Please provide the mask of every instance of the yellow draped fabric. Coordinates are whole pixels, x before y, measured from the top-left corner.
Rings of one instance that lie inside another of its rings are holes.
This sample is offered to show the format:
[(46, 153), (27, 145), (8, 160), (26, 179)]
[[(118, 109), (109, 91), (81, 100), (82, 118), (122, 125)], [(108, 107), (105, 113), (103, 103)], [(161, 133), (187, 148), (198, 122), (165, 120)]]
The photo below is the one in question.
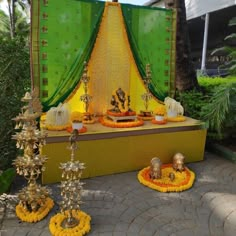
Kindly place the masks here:
[[(88, 66), (88, 72), (90, 77), (89, 88), (89, 93), (93, 98), (89, 111), (98, 114), (105, 114), (107, 110), (111, 108), (110, 102), (112, 93), (118, 88), (120, 87), (125, 91), (131, 95), (131, 108), (136, 111), (145, 110), (141, 96), (146, 91), (135, 63), (133, 57), (128, 40), (121, 10), (119, 3), (115, 3), (107, 2), (104, 12), (98, 35), (96, 41)], [(80, 95), (83, 94), (83, 86), (80, 85), (72, 96), (67, 101), (73, 110), (77, 110), (84, 111), (83, 104), (80, 100)], [(150, 100), (150, 109), (154, 109), (157, 104), (156, 100)]]

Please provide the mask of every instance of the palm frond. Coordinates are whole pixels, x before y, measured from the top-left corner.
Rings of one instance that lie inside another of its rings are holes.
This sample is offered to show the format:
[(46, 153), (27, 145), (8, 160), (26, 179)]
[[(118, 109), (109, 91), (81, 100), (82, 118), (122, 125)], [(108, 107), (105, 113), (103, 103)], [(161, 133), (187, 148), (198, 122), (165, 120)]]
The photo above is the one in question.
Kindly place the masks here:
[(225, 56), (227, 55), (233, 51), (233, 48), (229, 46), (224, 46), (220, 48), (218, 48), (212, 51), (211, 55), (221, 56)]
[(229, 69), (230, 73), (236, 75), (236, 64), (232, 65)]
[(229, 22), (229, 24), (227, 25), (231, 26), (235, 26), (236, 24), (236, 17), (233, 17)]
[(10, 20), (8, 15), (2, 10), (0, 10), (0, 31), (5, 31), (9, 30)]
[(227, 36), (226, 36), (224, 40), (235, 40), (236, 38), (236, 33), (233, 33), (231, 34)]
[(230, 58), (232, 58), (234, 64), (235, 62), (236, 64), (236, 50), (234, 51), (232, 51), (229, 55)]
[(227, 115), (230, 108), (230, 94), (234, 91), (236, 84), (230, 83), (226, 86), (223, 86), (219, 87), (215, 93), (210, 101), (210, 103), (204, 108), (205, 114), (204, 116), (203, 114), (203, 119), (208, 122), (209, 122), (209, 127), (214, 130), (214, 129), (217, 130), (218, 134), (220, 134)]

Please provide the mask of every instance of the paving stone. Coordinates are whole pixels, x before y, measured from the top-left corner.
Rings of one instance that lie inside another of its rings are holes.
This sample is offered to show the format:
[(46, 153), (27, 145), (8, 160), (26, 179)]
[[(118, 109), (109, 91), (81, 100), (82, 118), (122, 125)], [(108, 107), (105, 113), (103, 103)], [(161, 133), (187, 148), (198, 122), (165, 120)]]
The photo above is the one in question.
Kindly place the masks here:
[(235, 236), (236, 234), (236, 211), (234, 211), (230, 213), (227, 217), (224, 223), (224, 236)]
[(160, 232), (156, 232), (154, 236), (168, 236), (171, 235), (167, 232), (163, 230), (158, 231)]
[(193, 235), (193, 231), (189, 229), (186, 229), (179, 231), (174, 234), (177, 236), (189, 236)]
[[(112, 230), (111, 232), (108, 232), (98, 233), (94, 235), (105, 236), (112, 236), (113, 234)], [(90, 236), (90, 234), (88, 235)], [(93, 235), (92, 233), (91, 235)]]
[(142, 214), (138, 216), (136, 216), (136, 217), (132, 223), (139, 224), (139, 225), (143, 225), (147, 222), (153, 218), (149, 215), (145, 213)]
[(21, 223), (22, 223), (18, 218), (10, 219), (5, 218), (5, 220), (3, 220), (2, 225), (2, 227), (8, 227), (8, 228), (12, 227), (16, 227), (16, 226), (20, 227)]
[(196, 236), (207, 236), (211, 235), (209, 231), (209, 229), (207, 223), (203, 225), (199, 224), (198, 223), (197, 227), (193, 228), (193, 235)]
[(159, 231), (158, 225), (156, 223), (157, 220), (154, 218), (148, 222), (145, 222), (147, 223), (143, 225), (140, 231), (140, 235), (145, 235), (150, 234), (148, 235), (153, 235), (158, 231)]
[[(130, 236), (182, 236), (186, 235), (191, 236), (235, 236), (236, 228), (236, 165), (214, 155), (207, 154), (207, 158), (202, 162), (196, 163), (188, 163), (189, 168), (196, 172), (196, 179), (193, 187), (189, 190), (178, 193), (162, 193), (149, 188), (139, 183), (137, 179), (137, 171), (126, 173), (107, 176), (96, 177), (84, 180), (86, 188), (83, 192), (82, 196), (84, 203), (81, 209), (92, 216), (90, 236), (111, 236), (115, 235)], [(48, 225), (51, 216), (59, 211), (58, 203), (45, 219), (39, 222), (32, 224), (22, 222), (15, 217), (14, 212), (0, 216), (1, 223), (0, 230), (7, 230), (2, 232), (2, 236), (19, 236), (24, 235), (31, 236), (50, 236)], [(52, 196), (57, 201), (60, 197), (60, 190), (57, 185), (49, 185), (53, 192)]]
[(217, 206), (213, 211), (210, 218), (209, 225), (210, 230), (212, 234), (217, 235), (223, 234), (223, 229), (225, 222), (225, 221), (233, 211), (236, 211), (236, 208), (235, 203), (228, 202), (224, 202), (219, 209)]
[(129, 228), (129, 224), (128, 223), (120, 222), (119, 223), (115, 225), (114, 230), (116, 232), (127, 232), (128, 228)]
[(138, 233), (140, 230), (142, 226), (138, 224), (134, 223), (131, 223), (129, 227), (127, 232), (128, 234), (131, 233), (136, 233), (138, 236)]
[(13, 228), (4, 229), (0, 229), (0, 235), (3, 236), (13, 236), (15, 234), (16, 230), (16, 228), (12, 227)]
[(107, 224), (103, 223), (105, 224), (101, 224), (94, 228), (100, 233), (108, 232), (112, 232), (114, 230), (115, 226), (116, 225), (111, 224)]
[(37, 229), (35, 228), (31, 230), (27, 235), (28, 236), (40, 236), (44, 231), (41, 229)]
[[(43, 231), (42, 232), (39, 236), (52, 236), (49, 230), (50, 229), (46, 229)], [(27, 236), (28, 236), (28, 235), (27, 234)], [(36, 236), (36, 235), (35, 234), (35, 236)]]
[(124, 232), (113, 232), (112, 236), (124, 236)]
[[(15, 231), (15, 232), (14, 236), (24, 236), (28, 235), (28, 234), (31, 230), (31, 228), (26, 228), (28, 227), (24, 228), (26, 227), (23, 228), (23, 227), (19, 228)], [(37, 234), (34, 236), (39, 236)]]

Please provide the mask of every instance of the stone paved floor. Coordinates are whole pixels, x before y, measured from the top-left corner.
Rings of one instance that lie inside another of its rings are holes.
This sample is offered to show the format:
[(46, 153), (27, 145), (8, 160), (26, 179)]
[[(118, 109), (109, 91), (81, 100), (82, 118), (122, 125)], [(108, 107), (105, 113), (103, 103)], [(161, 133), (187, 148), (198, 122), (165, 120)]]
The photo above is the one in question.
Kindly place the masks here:
[[(179, 193), (161, 193), (141, 185), (136, 178), (137, 172), (132, 172), (107, 176), (93, 178), (84, 180), (85, 184), (84, 186), (83, 199), (84, 203), (80, 208), (92, 216), (91, 231), (88, 235), (95, 236), (184, 236), (236, 236), (236, 165), (225, 159), (221, 158), (207, 152), (204, 161), (186, 165), (196, 173), (196, 180), (193, 187), (189, 190)], [(47, 218), (38, 223), (32, 224), (19, 221), (12, 212), (8, 212), (4, 215), (0, 213), (0, 226), (1, 232), (0, 236), (49, 236), (48, 223), (51, 216), (55, 214), (59, 208), (57, 203)], [(58, 185), (49, 185), (53, 192), (53, 196), (57, 202), (60, 191)]]

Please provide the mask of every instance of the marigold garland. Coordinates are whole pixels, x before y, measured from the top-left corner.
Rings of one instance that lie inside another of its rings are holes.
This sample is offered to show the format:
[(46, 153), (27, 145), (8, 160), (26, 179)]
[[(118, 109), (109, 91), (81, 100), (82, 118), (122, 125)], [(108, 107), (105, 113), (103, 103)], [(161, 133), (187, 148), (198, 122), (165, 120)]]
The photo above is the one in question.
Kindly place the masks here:
[[(190, 170), (186, 167), (185, 166), (185, 171), (181, 172), (174, 171), (172, 167), (172, 164), (164, 164), (166, 165), (162, 165), (162, 178), (160, 179), (151, 179), (149, 175), (150, 171), (150, 166), (143, 169), (138, 173), (138, 179), (140, 183), (153, 189), (157, 190), (161, 192), (178, 192), (186, 190), (192, 187), (195, 177), (195, 173)], [(175, 179), (172, 181), (170, 180), (169, 175), (172, 171), (175, 175)]]
[(45, 204), (38, 209), (39, 210), (35, 212), (31, 212), (26, 209), (20, 204), (19, 203), (16, 207), (16, 214), (20, 220), (31, 223), (40, 221), (41, 220), (46, 216), (53, 207), (54, 205), (54, 203), (52, 199), (48, 197), (45, 202)]
[(80, 236), (84, 235), (89, 232), (91, 228), (90, 225), (91, 218), (89, 215), (82, 211), (73, 210), (72, 213), (73, 217), (77, 219), (79, 223), (78, 224), (78, 225), (72, 228), (64, 228), (61, 226), (62, 222), (66, 219), (66, 215), (68, 214), (68, 211), (65, 212), (65, 214), (59, 213), (54, 216), (50, 219), (49, 228), (50, 231), (53, 236), (58, 236), (56, 235), (65, 236)]
[[(78, 133), (83, 133), (87, 132), (87, 129), (84, 125), (82, 128), (78, 130), (80, 132)], [(69, 127), (65, 130), (67, 130), (67, 132), (71, 133), (73, 131), (72, 127)]]
[(149, 121), (153, 119), (153, 116), (144, 116), (140, 114), (138, 114), (138, 118), (143, 120), (144, 121)]
[(120, 122), (115, 122), (105, 117), (99, 119), (100, 123), (105, 126), (115, 128), (128, 128), (142, 126), (144, 123), (144, 121), (142, 120), (129, 121), (123, 122), (124, 121)]
[(167, 123), (166, 119), (162, 120), (163, 121), (159, 121), (157, 120), (153, 119), (151, 120), (152, 124), (160, 124), (158, 125), (166, 124)]
[(167, 117), (167, 121), (174, 122), (182, 122), (186, 120), (186, 117), (182, 116), (179, 116), (175, 117)]

